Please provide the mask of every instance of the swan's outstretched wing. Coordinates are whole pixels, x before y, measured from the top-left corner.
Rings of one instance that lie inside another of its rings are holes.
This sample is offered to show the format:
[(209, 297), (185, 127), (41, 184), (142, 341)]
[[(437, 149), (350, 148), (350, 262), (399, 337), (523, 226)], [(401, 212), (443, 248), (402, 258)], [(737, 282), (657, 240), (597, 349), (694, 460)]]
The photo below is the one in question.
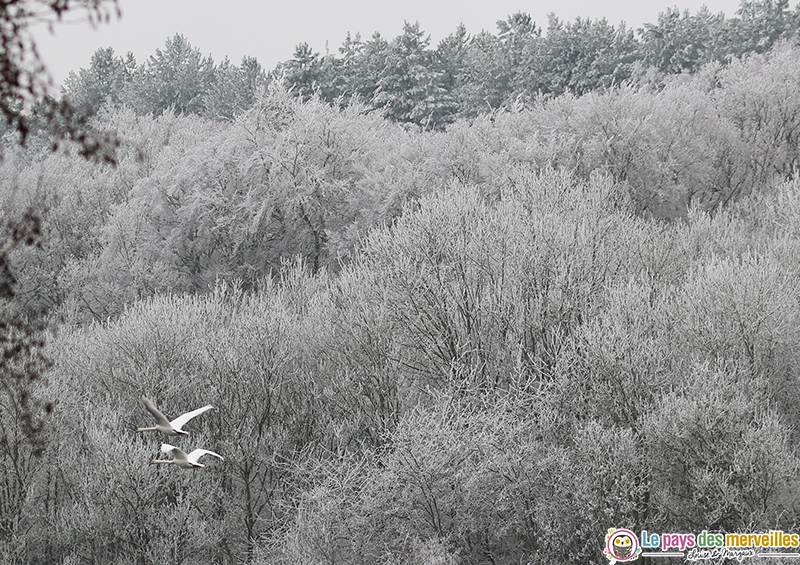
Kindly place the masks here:
[(179, 448), (166, 443), (161, 445), (161, 451), (166, 454), (167, 453), (172, 453), (175, 460), (182, 461), (188, 461), (186, 453)]
[(142, 401), (147, 409), (156, 419), (158, 424), (163, 426), (170, 427), (170, 422), (166, 418), (155, 406), (149, 399), (143, 396)]
[(195, 417), (213, 408), (213, 405), (207, 405), (203, 407), (181, 415), (174, 419), (171, 423), (167, 423), (176, 429), (180, 429), (188, 422)]
[(216, 457), (222, 460), (225, 460), (222, 456), (212, 451), (207, 450), (203, 449), (197, 449), (190, 453), (187, 457), (190, 463), (197, 463), (203, 455), (211, 455)]

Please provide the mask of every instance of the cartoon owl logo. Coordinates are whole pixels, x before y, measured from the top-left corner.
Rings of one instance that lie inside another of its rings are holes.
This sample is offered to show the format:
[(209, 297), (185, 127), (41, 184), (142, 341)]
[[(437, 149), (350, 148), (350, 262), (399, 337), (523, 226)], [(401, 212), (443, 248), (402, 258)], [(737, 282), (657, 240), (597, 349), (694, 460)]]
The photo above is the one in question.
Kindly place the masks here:
[(623, 561), (628, 559), (631, 555), (633, 542), (632, 543), (631, 537), (625, 534), (621, 534), (613, 537), (612, 550), (616, 559)]
[(642, 550), (639, 546), (638, 540), (635, 534), (629, 530), (623, 529), (610, 528), (606, 537), (606, 546), (604, 553), (609, 560), (611, 565), (618, 561), (623, 562), (637, 560)]

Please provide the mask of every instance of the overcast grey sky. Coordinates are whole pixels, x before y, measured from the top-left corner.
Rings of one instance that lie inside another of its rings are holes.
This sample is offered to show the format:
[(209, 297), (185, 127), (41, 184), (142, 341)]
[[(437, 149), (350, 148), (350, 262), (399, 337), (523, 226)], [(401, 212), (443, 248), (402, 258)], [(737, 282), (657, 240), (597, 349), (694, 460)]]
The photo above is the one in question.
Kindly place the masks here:
[(92, 55), (98, 48), (111, 46), (119, 56), (132, 51), (139, 63), (143, 62), (176, 33), (181, 33), (204, 54), (211, 54), (217, 63), (227, 56), (237, 65), (245, 55), (255, 56), (268, 71), (279, 62), (291, 58), (295, 45), (305, 41), (315, 50), (324, 53), (327, 46), (335, 54), (349, 30), (354, 35), (359, 31), (365, 40), (378, 30), (388, 40), (400, 34), (404, 21), (419, 21), (423, 30), (430, 34), (433, 47), (463, 22), (471, 35), (486, 30), (496, 32), (496, 21), (518, 11), (530, 13), (539, 26), (547, 28), (547, 14), (552, 12), (562, 20), (573, 20), (579, 16), (593, 19), (604, 18), (615, 24), (625, 21), (629, 28), (640, 28), (644, 22), (655, 22), (659, 13), (672, 5), (694, 13), (704, 4), (714, 13), (723, 12), (730, 18), (739, 7), (739, 0), (683, 0), (679, 3), (636, 0), (560, 0), (556, 1), (506, 0), (323, 0), (269, 2), (245, 0), (119, 0), (123, 16), (94, 30), (87, 24), (63, 24), (55, 27), (55, 36), (42, 27), (36, 34), (40, 52), (58, 85), (71, 71), (88, 66)]

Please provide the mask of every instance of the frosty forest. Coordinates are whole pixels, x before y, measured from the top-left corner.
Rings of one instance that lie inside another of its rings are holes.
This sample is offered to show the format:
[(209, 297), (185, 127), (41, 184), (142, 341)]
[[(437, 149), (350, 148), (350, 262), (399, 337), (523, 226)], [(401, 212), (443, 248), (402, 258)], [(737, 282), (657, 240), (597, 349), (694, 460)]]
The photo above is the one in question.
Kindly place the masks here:
[(178, 34), (144, 62), (103, 48), (67, 79), (57, 100), (28, 89), (34, 103), (20, 108), (0, 89), (4, 124), (0, 187), (0, 564), (552, 564), (599, 565), (608, 527), (659, 532), (800, 530), (800, 11), (785, 0), (745, 0), (732, 16), (668, 9), (640, 31), (588, 20), (534, 22), (523, 11), (497, 23), (497, 32), (472, 35), (462, 27), (434, 46), (418, 23), (407, 23), (398, 38), (348, 36), (334, 53), (320, 54), (301, 43), (293, 58), (268, 71), (253, 58), (215, 62)]

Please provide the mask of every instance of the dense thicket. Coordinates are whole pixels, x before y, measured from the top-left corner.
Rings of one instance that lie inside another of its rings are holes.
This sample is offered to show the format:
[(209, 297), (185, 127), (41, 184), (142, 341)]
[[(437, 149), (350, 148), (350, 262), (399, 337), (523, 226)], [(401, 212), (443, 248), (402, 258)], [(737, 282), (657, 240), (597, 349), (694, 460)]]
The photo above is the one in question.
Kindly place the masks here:
[[(225, 65), (228, 83), (219, 83), (220, 69), (178, 37), (142, 67), (107, 50), (97, 53), (91, 69), (72, 76), (67, 92), (81, 95), (96, 127), (116, 131), (122, 141), (115, 168), (32, 143), (25, 149), (8, 147), (0, 172), (3, 208), (11, 219), (41, 209), (41, 246), (4, 250), (17, 277), (13, 307), (19, 312), (49, 311), (62, 323), (47, 343), (48, 382), (35, 382), (31, 402), (54, 402), (41, 445), (30, 445), (13, 410), (0, 406), (0, 563), (106, 563), (600, 564), (607, 527), (664, 532), (796, 530), (800, 499), (800, 382), (800, 180), (800, 49), (785, 38), (796, 29), (787, 23), (774, 35), (760, 17), (769, 12), (791, 22), (785, 2), (744, 3), (738, 19), (666, 15), (661, 25), (718, 28), (772, 38), (752, 44), (741, 59), (683, 53), (663, 65), (709, 61), (679, 76), (653, 62), (665, 74), (584, 93), (574, 85), (473, 117), (461, 117), (441, 129), (404, 126), (432, 114), (378, 91), (332, 105), (324, 92), (269, 80), (254, 60)], [(171, 416), (210, 402), (217, 408), (192, 421), (181, 447), (212, 449), (226, 458), (194, 471), (148, 465), (163, 438), (133, 432), (150, 418), (139, 400), (144, 393)], [(384, 46), (420, 54), (420, 59), (372, 59), (369, 67), (384, 87), (418, 93), (433, 113), (439, 86), (423, 94), (407, 77), (430, 67), (425, 37), (410, 25), (405, 38)], [(543, 34), (522, 14), (501, 24), (499, 37), (463, 38), (466, 45), (518, 42), (530, 54), (562, 32), (571, 38), (582, 22)], [(347, 88), (371, 88), (354, 61), (379, 45), (348, 40), (354, 53)], [(662, 42), (676, 37), (649, 29)], [(469, 100), (465, 90), (446, 104)], [(484, 61), (502, 61), (487, 48)]]
[[(600, 563), (604, 529), (611, 524), (662, 531), (793, 529), (798, 505), (798, 286), (795, 274), (800, 262), (797, 205), (800, 183), (791, 180), (713, 217), (698, 210), (685, 222), (668, 226), (635, 217), (622, 188), (605, 176), (584, 183), (565, 173), (538, 173), (519, 165), (490, 193), (459, 183), (425, 196), (390, 228), (372, 231), (356, 258), (335, 276), (288, 264), (279, 279), (250, 292), (224, 284), (205, 295), (163, 295), (135, 303), (115, 322), (62, 332), (50, 351), (57, 364), (45, 393), (58, 399), (46, 458), (36, 461), (21, 445), (16, 460), (6, 451), (0, 460), (5, 477), (3, 551), (9, 562), (161, 563), (165, 561), (287, 563)], [(218, 407), (193, 423), (187, 445), (213, 448), (227, 459), (193, 474), (147, 466), (161, 440), (132, 432), (147, 416), (138, 399), (145, 392), (172, 414), (209, 401)]]

